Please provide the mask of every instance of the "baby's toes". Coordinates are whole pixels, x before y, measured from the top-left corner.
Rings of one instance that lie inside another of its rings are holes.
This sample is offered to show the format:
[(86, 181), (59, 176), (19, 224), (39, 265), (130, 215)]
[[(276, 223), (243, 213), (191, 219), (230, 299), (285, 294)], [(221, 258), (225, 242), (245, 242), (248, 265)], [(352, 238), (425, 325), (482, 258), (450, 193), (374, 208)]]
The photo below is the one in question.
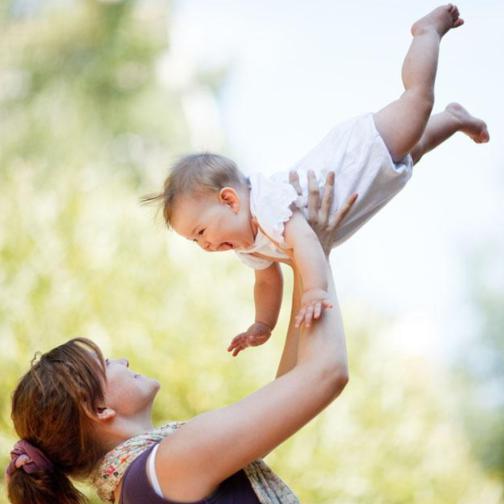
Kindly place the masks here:
[(490, 137), (490, 136), (486, 128), (485, 129), (482, 133), (481, 133), (479, 137), (480, 143), (485, 143), (489, 141)]

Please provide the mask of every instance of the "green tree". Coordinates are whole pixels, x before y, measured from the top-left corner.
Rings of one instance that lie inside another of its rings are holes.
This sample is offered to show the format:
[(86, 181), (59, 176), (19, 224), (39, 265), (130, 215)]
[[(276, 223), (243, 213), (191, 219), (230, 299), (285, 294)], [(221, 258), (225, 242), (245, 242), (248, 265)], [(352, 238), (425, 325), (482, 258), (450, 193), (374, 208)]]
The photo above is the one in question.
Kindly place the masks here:
[(503, 243), (497, 236), (494, 241), (486, 244), (484, 249), (479, 249), (474, 255), (470, 264), (470, 290), (468, 302), (474, 323), (473, 331), (476, 336), (469, 342), (469, 351), (460, 356), (458, 363), (458, 374), (461, 384), (461, 393), (460, 402), (474, 451), (484, 467), (490, 474), (499, 479), (504, 491), (504, 270), (502, 266)]

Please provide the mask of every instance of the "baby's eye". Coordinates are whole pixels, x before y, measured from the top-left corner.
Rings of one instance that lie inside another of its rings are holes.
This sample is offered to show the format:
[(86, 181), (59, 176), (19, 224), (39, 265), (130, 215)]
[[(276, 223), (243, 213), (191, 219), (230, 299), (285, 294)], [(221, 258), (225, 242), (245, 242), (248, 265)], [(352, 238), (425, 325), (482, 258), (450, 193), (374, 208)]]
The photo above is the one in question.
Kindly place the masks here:
[(205, 228), (201, 229), (198, 233), (198, 235), (202, 236), (205, 230)]

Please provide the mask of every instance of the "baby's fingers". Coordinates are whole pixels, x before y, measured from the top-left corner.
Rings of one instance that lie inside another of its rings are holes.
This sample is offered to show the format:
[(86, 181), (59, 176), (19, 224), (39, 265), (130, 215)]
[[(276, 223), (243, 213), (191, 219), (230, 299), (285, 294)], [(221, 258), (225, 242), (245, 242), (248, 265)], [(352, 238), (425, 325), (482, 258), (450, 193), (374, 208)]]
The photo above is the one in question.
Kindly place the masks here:
[(315, 319), (319, 319), (321, 315), (322, 309), (322, 302), (316, 302), (314, 306), (313, 314), (313, 318)]
[(321, 300), (322, 307), (325, 308), (329, 309), (333, 308), (333, 305), (329, 299), (325, 299)]
[(247, 338), (244, 336), (237, 342), (233, 349), (232, 356), (235, 357), (242, 351), (248, 347), (249, 345), (247, 341)]
[(310, 305), (306, 307), (306, 311), (305, 315), (304, 320), (305, 325), (307, 328), (311, 326), (311, 324), (313, 317), (314, 311), (314, 307), (311, 305)]
[(227, 349), (228, 352), (231, 351), (238, 346), (242, 344), (244, 337), (243, 333), (239, 335), (235, 336), (229, 345)]
[(299, 328), (301, 325), (305, 317), (305, 307), (301, 308), (296, 316), (295, 321), (295, 328)]
[(235, 357), (242, 351), (247, 347), (240, 346), (236, 348), (235, 348), (232, 354), (233, 357)]

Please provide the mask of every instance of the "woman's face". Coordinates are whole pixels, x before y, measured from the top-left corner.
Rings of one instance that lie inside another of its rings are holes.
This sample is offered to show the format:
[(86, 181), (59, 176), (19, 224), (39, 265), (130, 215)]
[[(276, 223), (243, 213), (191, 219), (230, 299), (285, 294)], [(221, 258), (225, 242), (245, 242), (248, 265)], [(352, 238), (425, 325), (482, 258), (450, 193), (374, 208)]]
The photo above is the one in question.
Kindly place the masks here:
[(105, 401), (105, 406), (112, 409), (118, 414), (124, 417), (132, 417), (150, 411), (153, 400), (160, 387), (157, 381), (134, 372), (133, 370), (129, 369), (129, 363), (127, 359), (105, 359), (106, 382), (104, 387)]

